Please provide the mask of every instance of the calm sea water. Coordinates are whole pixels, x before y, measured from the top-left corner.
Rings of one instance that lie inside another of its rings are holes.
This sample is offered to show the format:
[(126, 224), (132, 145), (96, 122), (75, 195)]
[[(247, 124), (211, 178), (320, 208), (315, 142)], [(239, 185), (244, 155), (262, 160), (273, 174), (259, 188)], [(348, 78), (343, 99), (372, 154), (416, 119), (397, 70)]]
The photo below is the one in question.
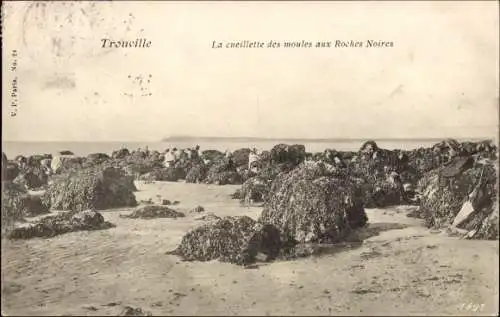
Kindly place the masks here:
[[(125, 147), (131, 150), (147, 147), (151, 150), (165, 151), (165, 149), (174, 147), (181, 148), (193, 147), (198, 143), (202, 151), (207, 149), (228, 150), (232, 151), (241, 148), (256, 148), (260, 150), (270, 150), (275, 144), (282, 143), (290, 144), (290, 142), (282, 142), (274, 141), (253, 141), (245, 142), (215, 141), (194, 143), (190, 142), (95, 142), (2, 142), (2, 151), (10, 158), (20, 155), (29, 156), (27, 155), (55, 153), (64, 150), (69, 150), (79, 156), (85, 156), (91, 153), (104, 153), (111, 154), (112, 151)], [(318, 152), (328, 148), (344, 151), (358, 150), (364, 141), (344, 141), (318, 142), (310, 141), (304, 144), (307, 152)], [(376, 141), (379, 147), (389, 149), (406, 149), (410, 150), (415, 148), (432, 146), (439, 141), (434, 140), (403, 140), (385, 141), (387, 140)]]

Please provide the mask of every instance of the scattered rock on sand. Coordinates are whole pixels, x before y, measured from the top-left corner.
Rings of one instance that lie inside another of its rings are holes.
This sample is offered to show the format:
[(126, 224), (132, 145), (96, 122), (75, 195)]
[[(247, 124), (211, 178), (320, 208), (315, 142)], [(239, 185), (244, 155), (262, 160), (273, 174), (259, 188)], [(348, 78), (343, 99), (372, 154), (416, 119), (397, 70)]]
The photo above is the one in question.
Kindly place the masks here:
[(212, 213), (207, 213), (206, 215), (196, 218), (195, 219), (195, 220), (208, 221), (214, 221), (222, 219), (222, 218), (218, 216), (211, 212)]
[(148, 311), (146, 311), (141, 308), (136, 308), (129, 306), (125, 306), (122, 311), (118, 316), (152, 316), (152, 313)]
[(85, 210), (87, 211), (76, 212), (64, 212), (54, 215), (49, 215), (41, 218), (33, 222), (29, 222), (21, 225), (9, 232), (8, 238), (13, 239), (26, 239), (38, 237), (51, 237), (65, 233), (86, 230), (96, 230), (114, 227), (114, 225), (104, 220), (104, 217), (98, 212), (91, 210)]
[(133, 184), (131, 178), (125, 176), (122, 170), (109, 167), (104, 168), (91, 168), (72, 173), (65, 174), (58, 177), (53, 182), (42, 197), (42, 201), (47, 205), (57, 210), (63, 210), (80, 211), (88, 209), (93, 209), (100, 210), (112, 208), (136, 206), (137, 204), (132, 188)]
[(126, 218), (139, 218), (143, 219), (162, 218), (171, 218), (184, 217), (184, 214), (176, 211), (165, 206), (155, 205), (147, 205), (145, 206), (140, 206), (135, 209), (131, 214), (127, 215), (121, 215), (121, 217)]
[(368, 220), (364, 209), (360, 191), (354, 182), (345, 177), (336, 177), (330, 174), (329, 170), (321, 163), (310, 163), (306, 162), (287, 174), (280, 174), (272, 185), (268, 200), (258, 222), (275, 225), (287, 238), (301, 243), (308, 242), (335, 242), (342, 241), (352, 230), (365, 225)]
[(177, 249), (168, 253), (177, 255), (188, 261), (207, 261), (218, 259), (223, 262), (228, 262), (243, 265), (254, 262), (258, 253), (262, 253), (266, 255), (268, 260), (272, 260), (279, 254), (280, 246), (280, 233), (273, 225), (263, 225), (259, 224), (254, 220), (246, 216), (240, 217), (227, 217), (207, 223), (186, 233)]
[(172, 202), (170, 200), (166, 199), (162, 199), (161, 204), (162, 205), (172, 205)]
[(170, 167), (168, 168), (155, 168), (154, 170), (144, 174), (139, 177), (139, 180), (148, 181), (166, 181), (175, 182), (186, 177), (186, 173), (183, 169), (175, 167)]

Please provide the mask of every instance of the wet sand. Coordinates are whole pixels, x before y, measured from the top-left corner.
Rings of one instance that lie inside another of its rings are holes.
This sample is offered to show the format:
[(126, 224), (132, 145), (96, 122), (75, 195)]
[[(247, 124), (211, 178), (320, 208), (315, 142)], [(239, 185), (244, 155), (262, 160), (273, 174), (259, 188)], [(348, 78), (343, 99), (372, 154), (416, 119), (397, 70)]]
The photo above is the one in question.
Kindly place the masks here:
[[(175, 209), (186, 213), (186, 218), (145, 220), (122, 218), (118, 215), (129, 213), (131, 209), (102, 211), (103, 217), (118, 226), (108, 230), (70, 233), (48, 239), (33, 239), (25, 241), (2, 241), (2, 315), (116, 315), (126, 306), (140, 307), (157, 315), (430, 315), (496, 315), (498, 311), (498, 285), (499, 241), (467, 241), (428, 231), (419, 220), (405, 216), (413, 207), (401, 207), (367, 210), (370, 226), (364, 230), (366, 238), (362, 244), (339, 248), (334, 253), (310, 258), (259, 264), (253, 269), (245, 269), (235, 265), (216, 262), (183, 262), (175, 256), (164, 254), (176, 247), (187, 230), (203, 222), (195, 219), (209, 212), (222, 216), (231, 215), (246, 215), (256, 219), (261, 211), (261, 207), (244, 207), (228, 196), (241, 186), (228, 186), (159, 182), (148, 184), (137, 182), (137, 200), (156, 199), (159, 194), (164, 199), (181, 201)], [(199, 204), (205, 208), (204, 213), (188, 213)]]

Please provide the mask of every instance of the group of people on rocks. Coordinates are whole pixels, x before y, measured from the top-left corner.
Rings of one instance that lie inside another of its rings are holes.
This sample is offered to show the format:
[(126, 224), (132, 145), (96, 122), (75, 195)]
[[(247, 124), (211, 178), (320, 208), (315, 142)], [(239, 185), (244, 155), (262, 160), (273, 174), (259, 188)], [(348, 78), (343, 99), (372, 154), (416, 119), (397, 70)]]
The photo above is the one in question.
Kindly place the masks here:
[(199, 151), (201, 146), (197, 145), (193, 148), (187, 148), (186, 150), (182, 149), (178, 149), (175, 147), (171, 149), (166, 149), (164, 153), (164, 166), (168, 168), (169, 167), (173, 167), (180, 161), (197, 161), (201, 159)]

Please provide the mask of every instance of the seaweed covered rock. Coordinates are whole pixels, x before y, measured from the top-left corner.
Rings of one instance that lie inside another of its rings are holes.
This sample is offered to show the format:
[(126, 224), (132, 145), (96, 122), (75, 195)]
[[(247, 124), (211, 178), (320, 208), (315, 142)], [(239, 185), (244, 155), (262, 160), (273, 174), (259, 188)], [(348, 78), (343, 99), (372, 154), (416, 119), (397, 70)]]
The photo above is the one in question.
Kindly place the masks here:
[(350, 233), (352, 229), (364, 226), (368, 220), (363, 207), (361, 192), (355, 183), (347, 177), (333, 174), (323, 163), (312, 163), (306, 162), (287, 174), (280, 174), (272, 184), (270, 194), (258, 222), (275, 225), (284, 235), (285, 240), (292, 240), (300, 243), (309, 242), (339, 242)]
[(83, 168), (85, 162), (85, 158), (68, 155), (69, 156), (57, 156), (52, 159), (51, 164), (51, 169), (54, 174), (64, 174), (78, 171)]
[(298, 165), (305, 160), (306, 153), (304, 145), (294, 144), (296, 145), (281, 144), (277, 144), (271, 149), (270, 154), (271, 163), (274, 164), (286, 163), (290, 163), (294, 165)]
[(136, 308), (129, 306), (125, 306), (118, 316), (152, 316), (152, 313), (141, 308), (140, 307)]
[(223, 185), (230, 184), (242, 184), (241, 176), (237, 172), (234, 166), (231, 165), (227, 159), (223, 159), (216, 162), (209, 168), (205, 182), (209, 184)]
[(130, 155), (130, 153), (128, 149), (126, 148), (121, 148), (121, 149), (113, 151), (111, 157), (114, 159), (123, 159)]
[(272, 181), (280, 174), (289, 172), (294, 169), (295, 165), (288, 163), (282, 163), (280, 164), (270, 164), (265, 166), (261, 169), (258, 172), (257, 177), (264, 180)]
[(424, 218), (428, 227), (433, 228), (443, 228), (452, 225), (456, 228), (466, 230), (469, 237), (480, 239), (498, 239), (498, 213), (494, 209), (498, 204), (498, 195), (496, 162), (488, 161), (478, 162), (473, 166), (465, 170), (459, 168), (454, 168), (454, 174), (447, 165), (427, 173), (419, 183), (419, 192), (421, 193), (419, 215)]
[(213, 150), (212, 149), (208, 150), (204, 150), (201, 155), (201, 158), (210, 162), (213, 162), (218, 161), (224, 158), (225, 156), (223, 152), (217, 150)]
[(217, 259), (223, 262), (228, 262), (240, 265), (251, 263), (256, 261), (256, 257), (260, 252), (267, 256), (267, 260), (272, 260), (279, 254), (281, 242), (279, 230), (271, 225), (265, 225), (259, 224), (254, 220), (246, 216), (240, 217), (226, 217), (208, 222), (186, 233), (177, 249), (169, 253), (180, 256), (183, 259), (189, 261), (208, 261)]
[(21, 220), (24, 216), (22, 211), (24, 204), (24, 198), (27, 194), (27, 191), (21, 186), (17, 184), (10, 182), (2, 182), (2, 196), (1, 205), (2, 225), (8, 222), (15, 220)]
[(235, 199), (239, 199), (246, 202), (262, 202), (266, 200), (268, 196), (271, 186), (270, 181), (265, 180), (258, 177), (253, 177), (244, 182), (242, 186), (232, 197)]
[(185, 178), (186, 174), (184, 170), (180, 168), (174, 167), (169, 167), (167, 168), (156, 168), (150, 172), (144, 174), (139, 177), (139, 180), (148, 181), (162, 181), (177, 182), (177, 181)]
[(87, 230), (98, 230), (112, 228), (114, 225), (104, 220), (104, 217), (98, 212), (91, 210), (87, 210), (76, 213), (72, 212), (65, 212), (55, 215), (49, 215), (33, 222), (29, 222), (21, 225), (15, 228), (8, 233), (8, 239), (27, 239), (39, 237), (53, 237), (61, 234), (78, 231)]
[(35, 167), (30, 167), (20, 172), (16, 178), (12, 181), (28, 189), (35, 189), (39, 188), (48, 184), (48, 176), (45, 170), (44, 170), (39, 166)]
[(242, 148), (236, 150), (232, 153), (232, 157), (234, 164), (236, 167), (243, 166), (248, 166), (249, 160), (249, 155), (251, 151), (249, 148)]
[(192, 166), (185, 177), (186, 183), (203, 183), (205, 180), (208, 170), (208, 168), (203, 164), (197, 164)]
[(101, 210), (111, 208), (135, 206), (137, 205), (132, 186), (131, 179), (125, 175), (122, 170), (110, 167), (104, 168), (90, 168), (71, 173), (65, 174), (55, 178), (53, 183), (48, 188), (42, 198), (45, 204), (56, 210), (61, 210), (82, 211), (88, 209), (92, 209)]
[(7, 162), (5, 166), (2, 166), (2, 173), (1, 178), (2, 176), (2, 181), (12, 181), (19, 175), (20, 171), (18, 165), (12, 162)]
[(144, 152), (136, 151), (122, 157), (114, 160), (114, 166), (122, 168), (126, 171), (127, 175), (130, 175), (134, 177), (134, 179), (139, 179), (140, 176), (144, 174), (158, 170), (164, 169), (163, 161), (159, 157), (147, 156)]
[(358, 183), (362, 190), (364, 204), (365, 208), (380, 208), (397, 205), (408, 202), (403, 185), (398, 174), (392, 171), (387, 178), (376, 178), (372, 180), (362, 178)]
[(474, 148), (471, 152), (472, 154), (476, 154), (482, 158), (485, 158), (493, 160), (497, 160), (498, 158), (498, 148), (496, 144), (494, 144), (492, 140), (485, 140), (478, 142), (474, 143)]
[(243, 183), (249, 179), (256, 176), (257, 174), (258, 173), (254, 170), (252, 170), (248, 169), (248, 166), (241, 166), (237, 168), (237, 172), (240, 177), (240, 178)]
[(91, 154), (90, 154), (86, 157), (85, 164), (88, 166), (98, 165), (110, 160), (110, 156), (104, 153), (93, 153)]
[(143, 219), (162, 218), (173, 218), (184, 217), (184, 214), (162, 205), (147, 205), (145, 206), (140, 206), (135, 209), (131, 214), (127, 215), (123, 215), (120, 217), (127, 218), (139, 218)]
[(14, 221), (22, 220), (25, 217), (34, 217), (48, 212), (48, 208), (42, 202), (39, 196), (29, 194), (24, 187), (14, 183), (6, 182), (2, 184), (2, 207), (1, 211), (2, 217), (2, 224), (8, 224)]

